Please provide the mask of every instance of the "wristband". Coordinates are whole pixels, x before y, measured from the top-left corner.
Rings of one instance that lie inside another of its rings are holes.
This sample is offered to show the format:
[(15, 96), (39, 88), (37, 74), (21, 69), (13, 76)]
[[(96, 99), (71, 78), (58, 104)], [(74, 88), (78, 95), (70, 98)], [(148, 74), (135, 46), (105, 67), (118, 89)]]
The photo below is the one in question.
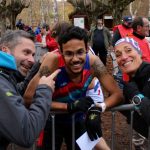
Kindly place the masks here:
[(102, 112), (104, 112), (106, 109), (106, 105), (103, 101), (103, 103), (96, 103), (96, 107), (97, 106), (102, 108)]
[(141, 102), (144, 97), (144, 95), (140, 94), (135, 95), (132, 99), (132, 103), (136, 105), (140, 105)]

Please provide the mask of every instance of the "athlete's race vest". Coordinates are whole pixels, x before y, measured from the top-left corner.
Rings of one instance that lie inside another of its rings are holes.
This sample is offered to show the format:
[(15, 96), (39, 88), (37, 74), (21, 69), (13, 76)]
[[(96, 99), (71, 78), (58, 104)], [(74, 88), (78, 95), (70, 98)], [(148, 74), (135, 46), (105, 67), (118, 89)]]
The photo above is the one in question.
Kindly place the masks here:
[(92, 79), (91, 73), (90, 70), (89, 56), (87, 53), (86, 58), (86, 63), (85, 63), (82, 75), (82, 81), (79, 83), (75, 83), (71, 81), (70, 80), (66, 71), (65, 66), (58, 67), (62, 70), (61, 71), (57, 76), (56, 79), (55, 90), (53, 94), (53, 100), (55, 101), (67, 103), (65, 102), (71, 102), (78, 99), (79, 98), (86, 96), (86, 92), (90, 83), (91, 83)]
[[(67, 73), (66, 73), (64, 60), (62, 56), (59, 51), (55, 51), (55, 52), (58, 56), (58, 60), (59, 60), (58, 64), (60, 69), (61, 69), (61, 72), (57, 75), (55, 85), (55, 91), (53, 94), (53, 100), (55, 101), (67, 103), (65, 102), (71, 102), (78, 99), (79, 98), (84, 97), (86, 96), (86, 92), (88, 87), (92, 80), (92, 78), (90, 70), (89, 56), (87, 53), (86, 58), (86, 63), (85, 63), (82, 75), (82, 81), (79, 83), (74, 83), (69, 80)], [(56, 115), (55, 114), (55, 119), (60, 121), (63, 122), (71, 122), (71, 114), (63, 114), (65, 115), (60, 115), (60, 119), (58, 114), (56, 119)], [(42, 131), (37, 141), (37, 146), (42, 146), (44, 134), (44, 131)], [(81, 113), (76, 114), (76, 116), (75, 120), (83, 120), (84, 114), (80, 112)]]

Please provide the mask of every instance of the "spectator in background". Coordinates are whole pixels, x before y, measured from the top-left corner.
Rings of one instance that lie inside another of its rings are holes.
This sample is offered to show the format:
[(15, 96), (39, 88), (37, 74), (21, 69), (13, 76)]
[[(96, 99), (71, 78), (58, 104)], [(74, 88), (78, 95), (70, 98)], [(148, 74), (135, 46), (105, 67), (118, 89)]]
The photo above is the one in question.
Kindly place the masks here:
[(19, 19), (16, 24), (16, 27), (20, 30), (24, 30), (24, 22), (23, 24), (22, 19)]
[(35, 37), (34, 31), (31, 29), (33, 28), (27, 25), (24, 25), (24, 26), (23, 30), (29, 33), (34, 37)]
[[(134, 39), (126, 37), (127, 38), (123, 38), (116, 42), (115, 47), (115, 51), (117, 63), (118, 63), (119, 67), (123, 73), (125, 73), (129, 75), (129, 81), (128, 83), (124, 83), (123, 93), (125, 97), (125, 103), (131, 103), (131, 102), (137, 105), (134, 114), (133, 123), (133, 127), (138, 133), (139, 134), (134, 134), (133, 142), (136, 150), (147, 150), (147, 146), (145, 149), (145, 137), (148, 138), (148, 130), (150, 123), (150, 63), (144, 62), (141, 58), (142, 54), (140, 48), (138, 44)], [(126, 112), (126, 115), (129, 122), (130, 119), (130, 111), (128, 115)]]
[(143, 17), (138, 17), (134, 18), (132, 25), (133, 31), (134, 32), (130, 35), (128, 36), (134, 39), (139, 45), (140, 49), (142, 53), (142, 59), (147, 62), (150, 62), (150, 48), (148, 40), (144, 37), (149, 36), (149, 22), (147, 18)]
[(57, 49), (58, 49), (58, 44), (55, 39), (51, 37), (51, 34), (50, 29), (48, 24), (44, 23), (42, 26), (41, 31), (41, 33), (37, 35), (36, 36), (36, 41), (42, 43), (42, 47), (44, 48), (48, 48), (49, 52), (53, 51)]
[(132, 27), (132, 23), (133, 21), (131, 16), (125, 16), (124, 15), (122, 24), (116, 25), (113, 29), (113, 34), (112, 45), (114, 46), (117, 41), (121, 38), (125, 37), (131, 34), (132, 34), (133, 30)]
[(91, 38), (91, 46), (94, 51), (96, 55), (98, 55), (101, 60), (105, 66), (106, 65), (107, 51), (112, 48), (111, 47), (112, 40), (111, 35), (109, 29), (104, 26), (103, 19), (98, 17), (97, 20), (97, 22), (95, 28), (92, 28), (91, 32), (90, 30)]
[(36, 35), (40, 34), (41, 30), (40, 24), (39, 23), (35, 30), (35, 35)]
[(58, 37), (65, 32), (67, 28), (71, 26), (72, 25), (66, 22), (57, 22), (54, 26), (51, 31), (51, 37), (55, 38), (55, 39), (58, 43)]

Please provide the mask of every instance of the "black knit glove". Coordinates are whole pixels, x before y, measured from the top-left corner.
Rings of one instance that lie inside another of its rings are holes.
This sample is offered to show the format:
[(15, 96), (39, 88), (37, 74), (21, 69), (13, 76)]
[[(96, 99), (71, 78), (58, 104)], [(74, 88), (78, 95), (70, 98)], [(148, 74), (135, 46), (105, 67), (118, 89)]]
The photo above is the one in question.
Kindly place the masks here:
[(86, 118), (86, 122), (84, 123), (86, 123), (86, 127), (88, 135), (91, 140), (91, 141), (95, 140), (99, 137), (102, 137), (101, 122), (101, 115), (102, 109), (98, 107), (93, 106), (95, 107), (92, 107), (88, 110)]
[(89, 109), (87, 108), (90, 108), (91, 105), (94, 104), (93, 99), (90, 97), (83, 97), (85, 98), (81, 98), (71, 103), (68, 103), (67, 108), (68, 112), (73, 113), (79, 111), (85, 112)]
[(136, 95), (140, 93), (136, 83), (134, 82), (130, 82), (128, 83), (124, 83), (123, 94), (124, 95), (126, 100), (132, 100), (132, 98)]

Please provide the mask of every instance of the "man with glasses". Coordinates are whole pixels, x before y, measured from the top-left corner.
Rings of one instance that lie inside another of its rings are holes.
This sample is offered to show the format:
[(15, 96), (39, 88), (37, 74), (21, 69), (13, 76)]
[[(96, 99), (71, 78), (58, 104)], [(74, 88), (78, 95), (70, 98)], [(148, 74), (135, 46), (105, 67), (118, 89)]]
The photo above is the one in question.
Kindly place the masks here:
[(133, 29), (133, 35), (132, 33), (129, 37), (133, 38), (136, 42), (138, 42), (140, 48), (142, 52), (142, 59), (147, 62), (150, 62), (150, 49), (148, 40), (144, 37), (149, 36), (149, 22), (147, 18), (141, 17), (136, 17), (133, 21), (132, 27)]
[[(92, 141), (102, 136), (100, 116), (101, 112), (104, 112), (105, 110), (118, 104), (122, 101), (122, 95), (120, 90), (113, 78), (107, 71), (105, 67), (98, 57), (95, 55), (88, 53), (88, 38), (87, 34), (85, 30), (78, 27), (71, 26), (60, 36), (58, 42), (60, 46), (60, 51), (54, 52), (49, 53), (44, 60), (38, 72), (35, 76), (30, 83), (26, 92), (25, 96), (28, 100), (32, 99), (33, 91), (36, 87), (37, 81), (39, 80), (40, 76), (51, 73), (59, 67), (61, 70), (56, 79), (56, 86), (55, 91), (53, 95), (53, 101), (51, 105), (52, 110), (61, 110), (69, 113), (63, 114), (59, 114), (55, 115), (55, 150), (60, 149), (64, 137), (67, 145), (67, 149), (72, 149), (72, 134), (71, 130), (72, 126), (71, 122), (72, 120), (72, 114), (76, 112), (75, 119), (75, 140), (85, 132), (85, 114), (90, 107), (92, 108), (88, 111), (93, 113), (86, 118), (86, 127), (89, 136)], [(105, 99), (105, 102), (97, 104), (91, 107), (91, 105), (93, 102), (90, 97), (86, 97), (86, 91), (91, 89), (93, 83), (91, 82), (95, 76), (98, 78), (102, 85), (109, 93), (109, 97)], [(47, 130), (47, 137), (45, 134), (44, 141), (44, 150), (50, 150), (52, 145), (51, 140), (52, 142), (51, 132), (51, 117), (49, 120), (46, 126)], [(76, 150), (80, 149), (79, 148), (76, 143)], [(92, 117), (94, 114), (94, 118)]]

